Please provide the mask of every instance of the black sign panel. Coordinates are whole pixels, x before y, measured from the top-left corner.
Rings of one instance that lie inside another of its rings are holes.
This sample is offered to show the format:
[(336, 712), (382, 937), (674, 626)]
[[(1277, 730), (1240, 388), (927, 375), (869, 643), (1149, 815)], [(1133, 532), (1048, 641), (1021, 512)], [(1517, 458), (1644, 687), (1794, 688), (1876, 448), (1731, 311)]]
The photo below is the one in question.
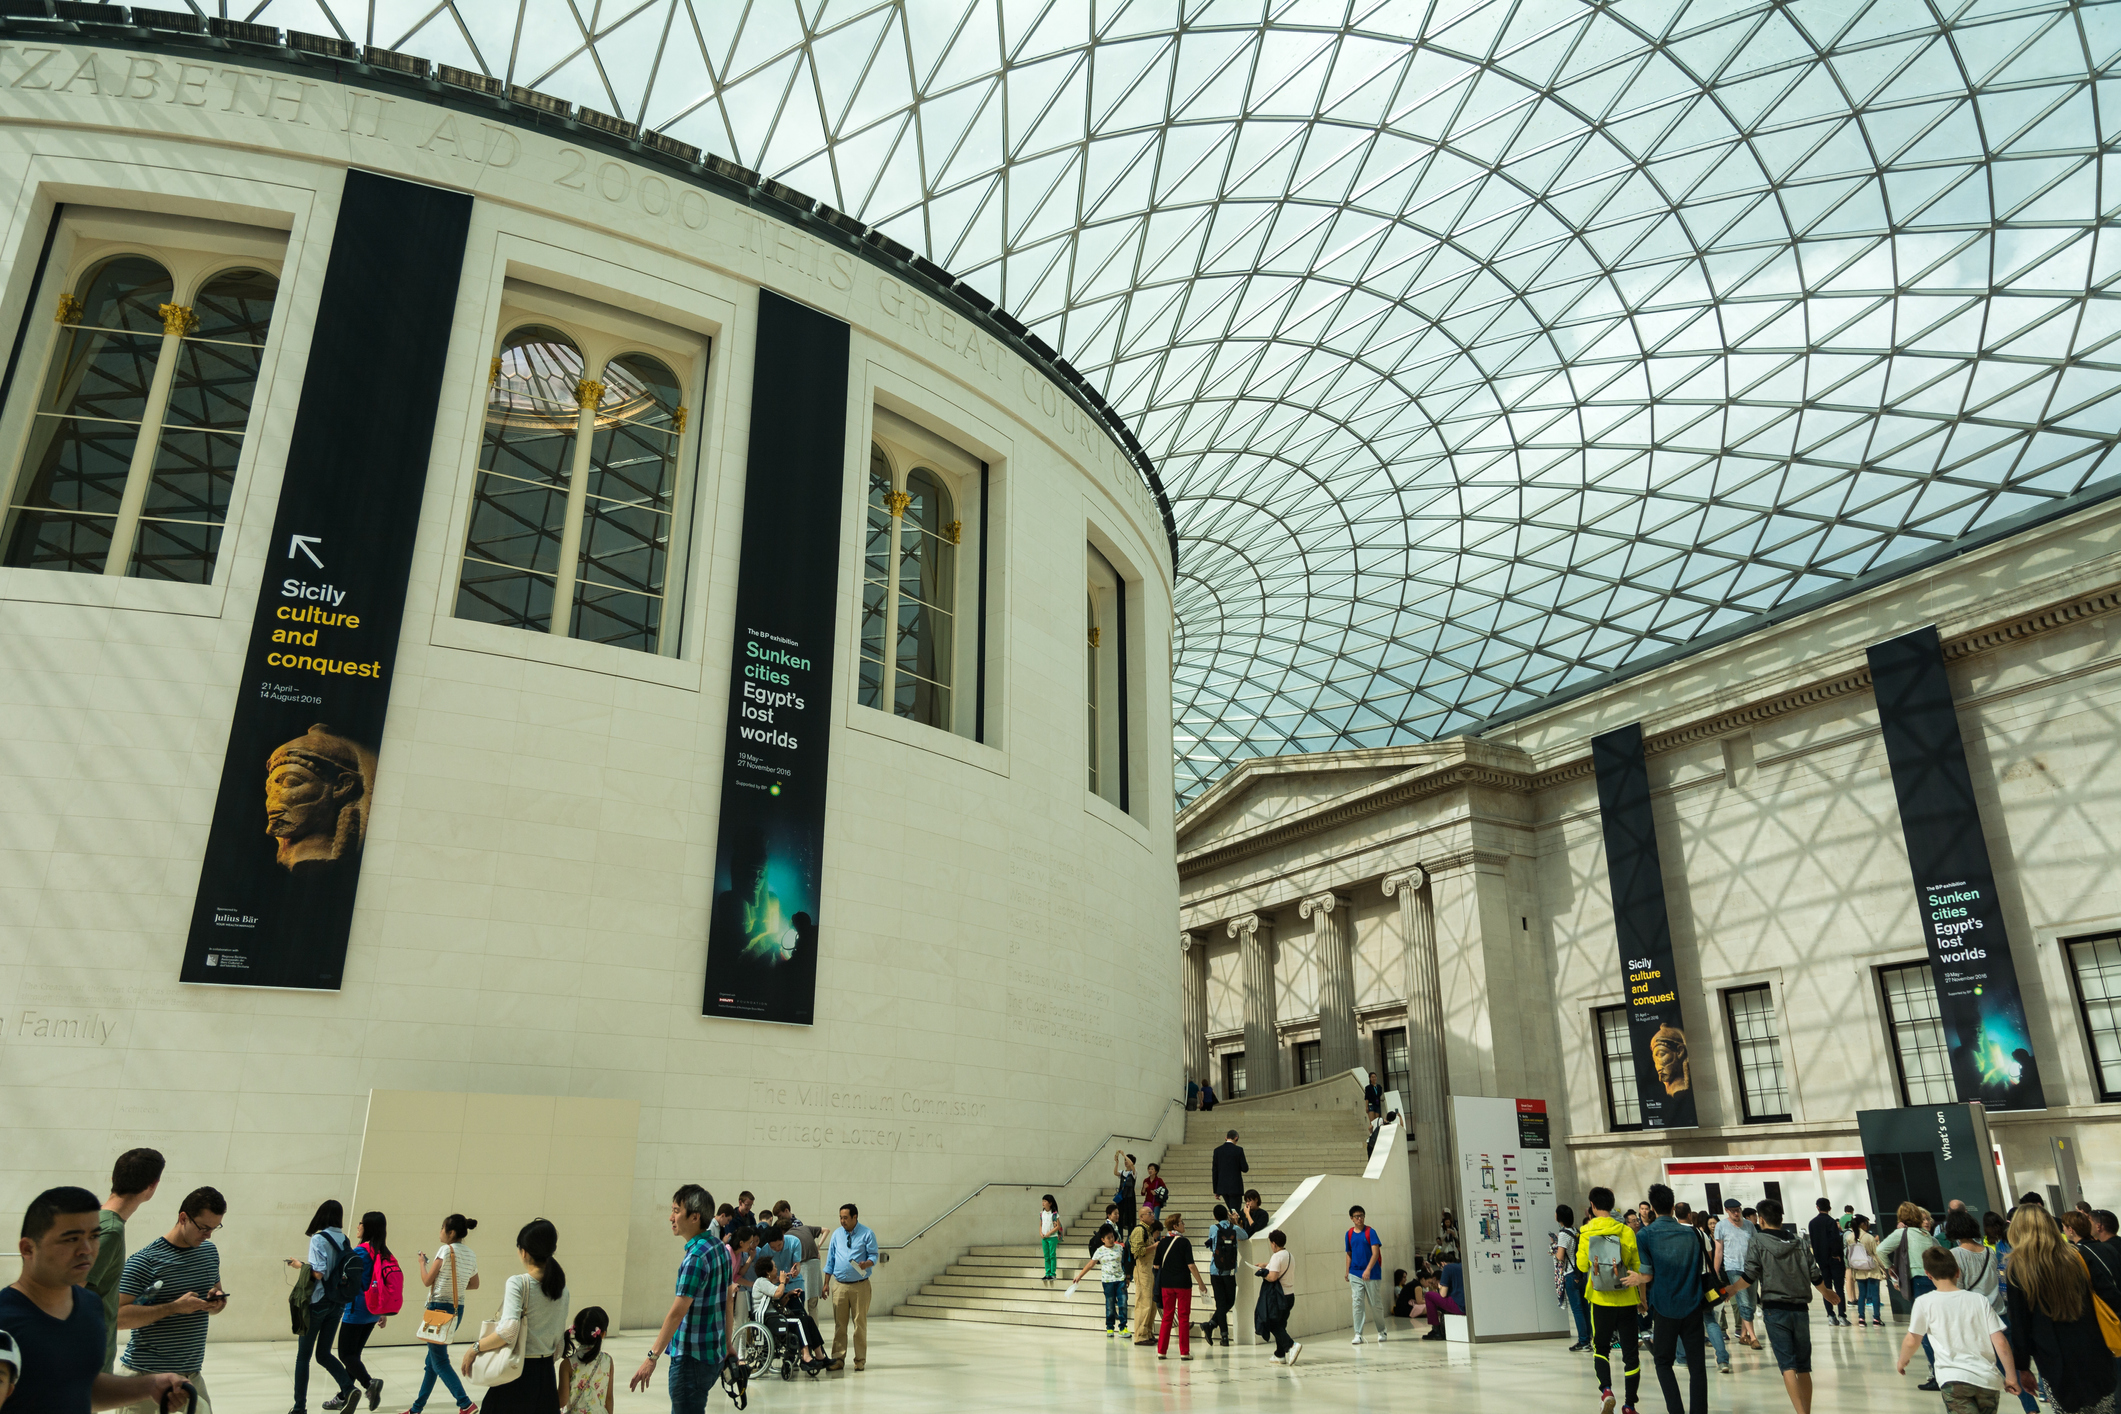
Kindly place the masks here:
[(1931, 964), (1958, 1099), (1980, 1101), (1990, 1110), (2038, 1110), (2046, 1105), (2014, 968), (1936, 628), (1927, 627), (1867, 649), (1873, 685), (1916, 892), (1916, 917)]
[(1902, 1201), (1911, 1201), (1941, 1216), (1954, 1198), (1976, 1213), (2008, 1210), (1983, 1107), (1965, 1102), (1857, 1112), (1859, 1130), (1874, 1208), (1885, 1228), (1893, 1225), (1892, 1215)]
[(375, 796), (381, 741), (472, 202), (469, 196), (353, 170), (347, 175), (292, 435), (182, 968), (184, 982), (331, 990), (340, 986), (369, 815)]
[(1640, 723), (1593, 737), (1592, 748), (1620, 962), (1626, 980), (1629, 1029), (1644, 1129), (1687, 1128), (1697, 1125), (1689, 1047), (1677, 994), (1666, 903), (1654, 826)]
[(812, 1022), (822, 903), (822, 864), (839, 572), (850, 340), (847, 324), (762, 290), (735, 615), (734, 645), (703, 1011), (706, 1015), (808, 1025)]

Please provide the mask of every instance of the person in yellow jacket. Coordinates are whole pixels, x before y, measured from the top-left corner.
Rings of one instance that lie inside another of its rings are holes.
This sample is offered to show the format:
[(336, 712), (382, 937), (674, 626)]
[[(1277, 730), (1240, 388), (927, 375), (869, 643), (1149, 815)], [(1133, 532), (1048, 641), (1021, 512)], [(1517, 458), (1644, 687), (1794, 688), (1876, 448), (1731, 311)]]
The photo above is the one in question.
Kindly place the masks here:
[(1585, 1296), (1591, 1315), (1591, 1344), (1601, 1399), (1601, 1414), (1613, 1414), (1615, 1402), (1609, 1359), (1609, 1349), (1617, 1337), (1623, 1364), (1624, 1411), (1634, 1414), (1639, 1384), (1640, 1321), (1641, 1287), (1627, 1283), (1627, 1277), (1641, 1271), (1635, 1231), (1613, 1215), (1614, 1195), (1607, 1187), (1593, 1187), (1587, 1196), (1592, 1217), (1582, 1228), (1578, 1243), (1577, 1268), (1586, 1275)]

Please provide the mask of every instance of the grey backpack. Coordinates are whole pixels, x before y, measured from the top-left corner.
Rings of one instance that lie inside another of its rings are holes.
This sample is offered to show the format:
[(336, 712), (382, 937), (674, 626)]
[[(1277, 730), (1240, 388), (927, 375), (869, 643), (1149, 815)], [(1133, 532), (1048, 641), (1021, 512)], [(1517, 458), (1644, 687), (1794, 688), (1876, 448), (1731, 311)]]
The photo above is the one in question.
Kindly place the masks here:
[(1622, 1278), (1626, 1273), (1623, 1244), (1619, 1235), (1612, 1233), (1586, 1234), (1582, 1240), (1587, 1244), (1591, 1289), (1602, 1292), (1617, 1292), (1625, 1289)]

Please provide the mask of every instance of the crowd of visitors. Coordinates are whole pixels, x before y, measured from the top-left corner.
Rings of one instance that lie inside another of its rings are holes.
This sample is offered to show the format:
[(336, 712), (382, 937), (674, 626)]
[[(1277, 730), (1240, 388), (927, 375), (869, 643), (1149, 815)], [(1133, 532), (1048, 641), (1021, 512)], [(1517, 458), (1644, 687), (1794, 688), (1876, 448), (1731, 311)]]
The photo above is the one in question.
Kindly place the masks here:
[[(551, 1220), (533, 1219), (515, 1234), (515, 1268), (506, 1276), (499, 1313), (451, 1358), (470, 1293), (486, 1276), (469, 1239), (478, 1222), (455, 1212), (439, 1221), (435, 1253), (415, 1252), (408, 1267), (393, 1250), (385, 1213), (365, 1211), (349, 1225), (340, 1201), (325, 1200), (308, 1223), (302, 1256), (284, 1259), (294, 1273), (288, 1308), (297, 1346), (291, 1414), (305, 1414), (313, 1361), (333, 1381), (326, 1411), (378, 1410), (385, 1385), (363, 1362), (368, 1340), (394, 1317), (416, 1320), (415, 1337), (426, 1346), (422, 1380), (406, 1414), (423, 1414), (438, 1382), (461, 1414), (481, 1414), (469, 1386), (483, 1389), (483, 1414), (614, 1414), (613, 1358), (605, 1349), (611, 1318), (601, 1306), (574, 1307), (559, 1253), (561, 1234)], [(128, 1254), (126, 1223), (158, 1191), (165, 1159), (152, 1149), (134, 1149), (117, 1158), (107, 1199), (79, 1187), (52, 1188), (34, 1198), (21, 1222), (19, 1279), (0, 1291), (0, 1407), (8, 1414), (157, 1414), (189, 1408), (213, 1414), (204, 1361), (209, 1322), (228, 1306), (213, 1236), (226, 1220), (229, 1203), (213, 1187), (196, 1187), (179, 1203), (175, 1226)], [(660, 1363), (673, 1414), (701, 1414), (718, 1383), (739, 1379), (729, 1360), (732, 1333), (748, 1320), (792, 1333), (800, 1366), (813, 1374), (866, 1367), (870, 1284), (880, 1249), (852, 1203), (842, 1206), (829, 1236), (801, 1222), (785, 1200), (760, 1216), (749, 1191), (718, 1207), (705, 1187), (687, 1183), (673, 1194), (668, 1221), (682, 1248), (671, 1306), (629, 1384), (636, 1391), (650, 1389)], [(834, 1314), (829, 1354), (811, 1311), (822, 1300)], [(1184, 1359), (1185, 1305), (1165, 1296), (1166, 1309), (1175, 1309)], [(424, 1293), (407, 1317), (407, 1271)], [(1174, 1213), (1164, 1221), (1182, 1244), (1183, 1221)], [(1176, 1269), (1191, 1257), (1166, 1243)]]
[[(1708, 1347), (1721, 1374), (1732, 1374), (1725, 1339), (1771, 1351), (1794, 1411), (1810, 1414), (1813, 1399), (1811, 1306), (1816, 1295), (1828, 1326), (1864, 1330), (1886, 1326), (1880, 1286), (1889, 1282), (1909, 1306), (1895, 1369), (1903, 1374), (1919, 1350), (1930, 1375), (1917, 1388), (1940, 1394), (1949, 1414), (1994, 1414), (2003, 1395), (2015, 1396), (2027, 1414), (2047, 1403), (2056, 1414), (2113, 1414), (2121, 1358), (2121, 1248), (2114, 1214), (2084, 1206), (2055, 1218), (2037, 1194), (2026, 1193), (2008, 1216), (1991, 1212), (1979, 1218), (1955, 1199), (1941, 1219), (1914, 1203), (1901, 1203), (1882, 1239), (1870, 1219), (1846, 1204), (1838, 1217), (1823, 1197), (1801, 1231), (1772, 1197), (1750, 1208), (1731, 1198), (1718, 1218), (1690, 1211), (1665, 1184), (1653, 1184), (1637, 1207), (1617, 1216), (1613, 1192), (1600, 1186), (1586, 1196), (1591, 1216), (1579, 1229), (1570, 1206), (1557, 1207), (1554, 1240), (1556, 1296), (1574, 1317), (1578, 1340), (1570, 1350), (1590, 1353), (1602, 1414), (1636, 1414), (1642, 1333), (1647, 1325), (1653, 1366), (1668, 1414), (1706, 1414)], [(1688, 1370), (1684, 1397), (1676, 1373)]]
[[(1975, 1214), (1955, 1199), (1941, 1216), (1904, 1202), (1885, 1224), (1822, 1199), (1801, 1230), (1773, 1197), (1748, 1207), (1731, 1198), (1713, 1219), (1658, 1184), (1626, 1211), (1607, 1187), (1591, 1188), (1582, 1226), (1568, 1205), (1555, 1210), (1555, 1294), (1576, 1322), (1575, 1352), (1590, 1352), (1601, 1414), (1637, 1414), (1644, 1337), (1668, 1414), (1707, 1414), (1709, 1351), (1722, 1375), (1733, 1373), (1727, 1341), (1771, 1352), (1794, 1411), (1811, 1414), (1814, 1297), (1830, 1327), (1884, 1328), (1887, 1283), (1908, 1310), (1894, 1369), (1905, 1374), (1918, 1353), (1949, 1414), (1993, 1414), (2007, 1394), (2028, 1414), (2114, 1414), (2121, 1338), (2121, 1219), (2086, 1204), (2055, 1217), (2029, 1192), (2008, 1213)], [(407, 1271), (415, 1278), (417, 1337), (426, 1347), (421, 1383), (405, 1414), (423, 1414), (439, 1383), (459, 1414), (503, 1414), (612, 1414), (615, 1382), (606, 1311), (572, 1304), (554, 1223), (536, 1218), (519, 1229), (498, 1315), (451, 1359), (469, 1294), (486, 1275), (469, 1240), (478, 1222), (457, 1212), (439, 1220), (435, 1248), (400, 1262), (381, 1211), (348, 1218), (338, 1200), (323, 1201), (308, 1224), (288, 1309), (298, 1342), (291, 1414), (305, 1414), (313, 1360), (333, 1381), (324, 1411), (378, 1411), (385, 1384), (363, 1362), (371, 1335), (405, 1313)], [(142, 1148), (118, 1156), (106, 1198), (74, 1186), (39, 1193), (22, 1218), (20, 1278), (0, 1292), (0, 1403), (8, 1414), (153, 1413), (188, 1406), (213, 1414), (204, 1358), (210, 1321), (228, 1307), (214, 1240), (230, 1205), (212, 1186), (191, 1189), (168, 1231), (129, 1251), (127, 1222), (160, 1188), (163, 1156)], [(718, 1207), (704, 1187), (687, 1183), (672, 1195), (668, 1226), (682, 1246), (671, 1305), (628, 1386), (649, 1390), (660, 1364), (673, 1414), (699, 1414), (729, 1371), (732, 1333), (749, 1320), (787, 1335), (791, 1359), (812, 1374), (866, 1367), (870, 1281), (881, 1254), (851, 1203), (828, 1234), (802, 1223), (785, 1200), (759, 1215), (749, 1191)], [(1115, 1154), (1115, 1192), (1074, 1280), (1098, 1275), (1108, 1335), (1190, 1361), (1194, 1336), (1229, 1346), (1242, 1239), (1266, 1232), (1267, 1256), (1249, 1261), (1261, 1289), (1250, 1319), (1276, 1364), (1295, 1365), (1303, 1346), (1289, 1336), (1293, 1258), (1255, 1190), (1240, 1188), (1249, 1165), (1234, 1129), (1214, 1153), (1212, 1217), (1199, 1250), (1154, 1166)], [(1382, 1285), (1387, 1241), (1354, 1206), (1345, 1239), (1353, 1344), (1390, 1315), (1425, 1318), (1432, 1341), (1466, 1308), (1465, 1279), (1448, 1215), (1429, 1254)], [(1056, 1280), (1063, 1229), (1057, 1198), (1045, 1194), (1038, 1208), (1045, 1281)], [(812, 1313), (822, 1300), (834, 1316), (830, 1350)], [(1212, 1312), (1195, 1321), (1195, 1297), (1212, 1298)]]

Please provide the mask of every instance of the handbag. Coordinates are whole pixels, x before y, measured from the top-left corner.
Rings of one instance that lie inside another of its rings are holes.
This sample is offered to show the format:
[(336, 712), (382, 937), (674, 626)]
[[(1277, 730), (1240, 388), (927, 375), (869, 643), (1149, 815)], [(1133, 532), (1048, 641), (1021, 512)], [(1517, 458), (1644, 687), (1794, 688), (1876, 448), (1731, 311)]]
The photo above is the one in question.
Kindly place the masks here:
[(1701, 1249), (1701, 1262), (1699, 1273), (1702, 1303), (1711, 1308), (1728, 1297), (1728, 1288), (1712, 1270), (1712, 1249), (1709, 1243), (1701, 1238), (1697, 1231), (1697, 1240)]
[(448, 1346), (461, 1309), (461, 1293), (458, 1287), (457, 1260), (454, 1242), (450, 1247), (451, 1301), (445, 1306), (431, 1299), (424, 1310), (415, 1333), (418, 1340), (433, 1345)]
[(299, 1337), (307, 1333), (310, 1327), (310, 1308), (314, 1277), (305, 1260), (289, 1296), (290, 1317), (293, 1336)]
[[(2103, 1339), (2110, 1354), (2121, 1357), (2121, 1318), (2107, 1302), (2094, 1291), (2091, 1297), (2091, 1304), (2096, 1315)], [(2084, 1253), (2078, 1245), (2070, 1248), (2077, 1255), (2089, 1278), (2088, 1264)], [(2103, 1270), (2108, 1267), (2102, 1256), (2101, 1263)]]
[[(524, 1363), (525, 1322), (517, 1319), (482, 1321), (479, 1339), (481, 1343), (489, 1335), (501, 1337), (503, 1344), (497, 1349), (475, 1353), (469, 1378), (482, 1386), (491, 1387), (511, 1382), (521, 1375)], [(527, 1276), (512, 1276), (509, 1282), (528, 1281)]]

